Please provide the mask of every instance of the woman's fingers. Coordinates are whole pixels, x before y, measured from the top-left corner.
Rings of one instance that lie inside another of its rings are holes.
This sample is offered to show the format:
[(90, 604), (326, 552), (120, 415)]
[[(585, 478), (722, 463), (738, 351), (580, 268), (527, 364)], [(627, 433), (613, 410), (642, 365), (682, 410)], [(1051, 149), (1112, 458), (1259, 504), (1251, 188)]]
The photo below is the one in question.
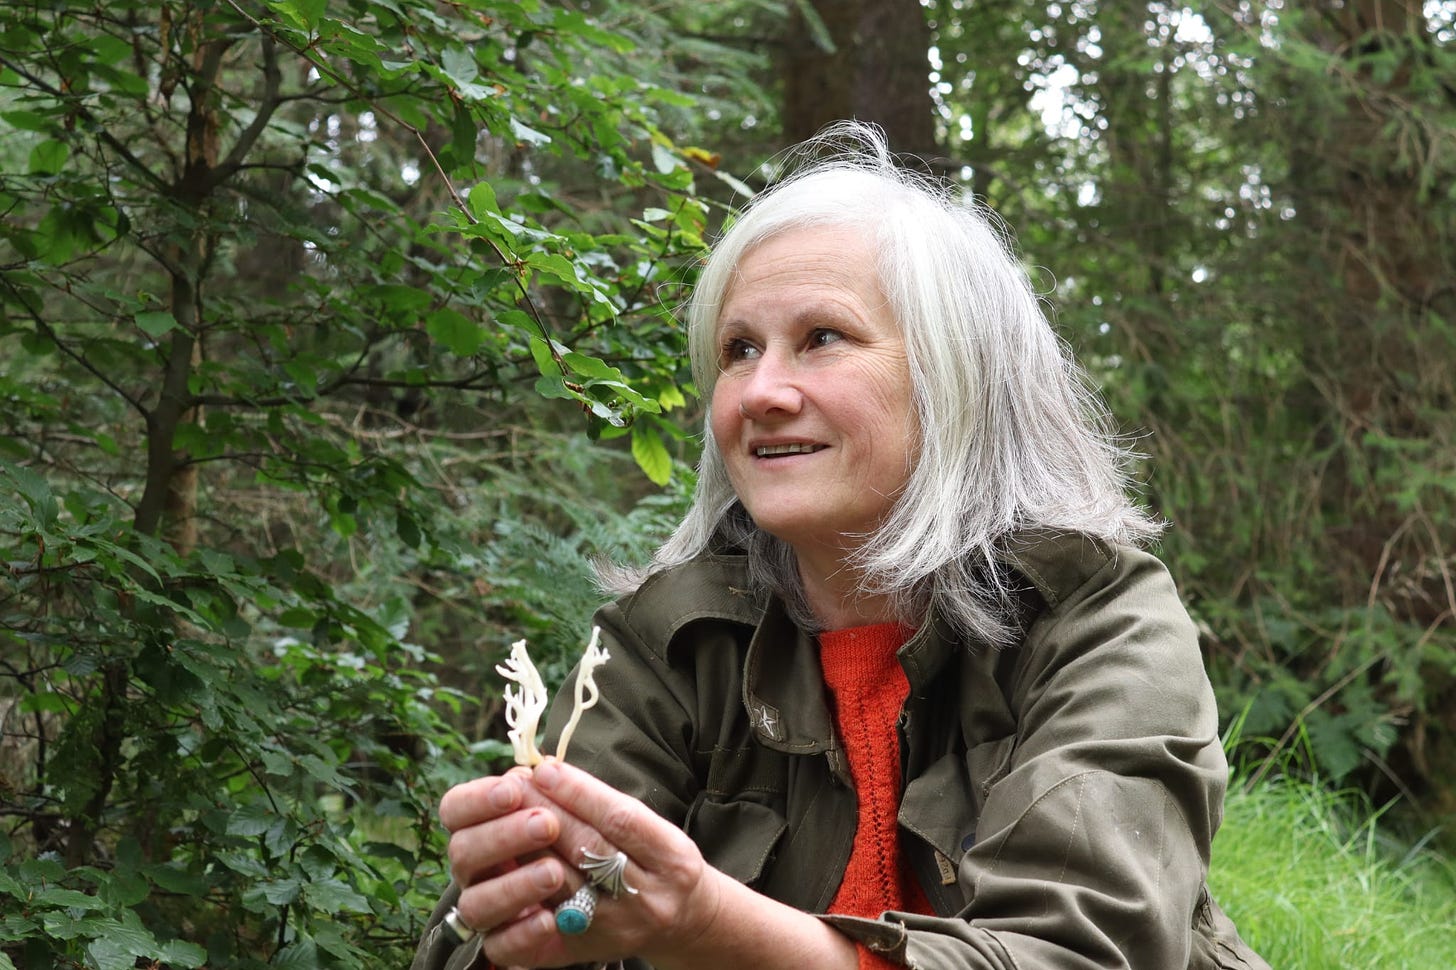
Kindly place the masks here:
[[(462, 887), (468, 887), (484, 879), (515, 868), (517, 864), (535, 858), (557, 841), (561, 829), (558, 813), (545, 807), (532, 807), (525, 804), (528, 789), (527, 776), (518, 773), (480, 779), (457, 786), (445, 794), (440, 807), (440, 817), (451, 834), (448, 849), (452, 878)], [(541, 802), (540, 794), (532, 792), (532, 801)]]
[(540, 912), (549, 898), (558, 894), (562, 888), (565, 870), (558, 859), (537, 859), (497, 876), (464, 887), (456, 907), (467, 925), (484, 934)]
[(498, 817), (519, 807), (530, 775), (527, 769), (512, 769), (508, 774), (480, 778), (452, 787), (442, 798), (439, 811), (440, 819), (447, 829), (453, 832), (470, 825)]
[[(449, 849), (452, 876), (462, 888), (459, 911), (466, 924), (482, 932), (484, 953), (497, 965), (556, 966), (587, 960), (614, 959), (631, 953), (669, 952), (679, 937), (696, 937), (716, 914), (710, 872), (696, 846), (685, 834), (640, 802), (570, 765), (549, 761), (531, 772), (521, 770), (456, 786), (442, 799), (440, 815), (451, 834)], [(554, 909), (588, 880), (581, 864), (598, 861), (609, 871), (616, 869), (621, 851), (619, 895), (613, 898), (611, 881), (600, 879), (594, 915), (582, 935), (563, 935), (556, 925)]]
[(453, 879), (463, 888), (504, 869), (514, 868), (515, 864), (535, 858), (559, 839), (561, 826), (557, 815), (548, 809), (538, 808), (519, 811), (458, 830), (450, 838), (447, 850)]
[[(700, 864), (700, 856), (690, 839), (676, 827), (667, 822), (638, 800), (617, 791), (585, 771), (565, 763), (549, 760), (535, 769), (533, 784), (554, 802), (566, 808), (574, 818), (563, 818), (562, 847), (570, 846), (579, 855), (580, 846), (571, 846), (575, 820), (581, 821), (583, 835), (597, 833), (609, 844), (605, 847), (586, 843), (584, 847), (600, 855), (621, 849), (637, 867), (659, 872), (662, 864), (672, 864), (682, 856)], [(578, 864), (583, 860), (573, 857), (572, 864)]]

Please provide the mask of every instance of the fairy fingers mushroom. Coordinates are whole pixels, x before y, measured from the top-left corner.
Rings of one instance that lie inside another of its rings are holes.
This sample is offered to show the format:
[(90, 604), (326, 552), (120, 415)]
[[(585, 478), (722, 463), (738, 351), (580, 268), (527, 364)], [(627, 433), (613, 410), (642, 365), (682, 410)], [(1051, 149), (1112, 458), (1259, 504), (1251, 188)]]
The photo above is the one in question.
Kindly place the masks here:
[(556, 750), (557, 759), (564, 760), (569, 742), (575, 731), (583, 712), (596, 704), (600, 695), (594, 679), (596, 670), (609, 659), (608, 651), (598, 646), (601, 632), (599, 627), (594, 626), (589, 642), (578, 666), (575, 686), (574, 703), (572, 713), (559, 738)]
[(508, 659), (496, 667), (497, 672), (516, 685), (517, 690), (507, 685), (504, 696), (506, 708), (505, 714), (516, 764), (531, 767), (541, 763), (543, 758), (536, 744), (536, 738), (539, 722), (548, 705), (549, 698), (545, 685), (526, 648), (526, 642), (523, 638), (512, 644)]
[[(536, 743), (536, 737), (541, 717), (547, 709), (549, 698), (544, 682), (529, 656), (524, 639), (513, 643), (508, 658), (496, 667), (497, 672), (517, 687), (507, 686), (505, 691), (506, 719), (516, 764), (531, 767), (542, 763), (543, 757)], [(593, 627), (592, 635), (578, 667), (572, 713), (560, 736), (556, 751), (556, 758), (564, 759), (567, 747), (584, 711), (595, 705), (600, 695), (594, 680), (595, 671), (609, 659), (609, 653), (599, 645), (601, 631), (599, 627)]]

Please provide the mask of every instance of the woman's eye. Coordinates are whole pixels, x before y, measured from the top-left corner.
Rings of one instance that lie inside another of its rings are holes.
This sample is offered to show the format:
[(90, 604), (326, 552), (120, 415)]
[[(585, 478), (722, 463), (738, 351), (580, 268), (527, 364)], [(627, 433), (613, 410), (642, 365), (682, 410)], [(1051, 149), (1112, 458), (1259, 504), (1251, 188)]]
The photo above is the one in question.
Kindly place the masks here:
[(808, 343), (812, 347), (821, 347), (844, 339), (843, 334), (835, 330), (824, 328), (817, 328), (811, 332)]
[(740, 338), (731, 338), (724, 343), (721, 354), (722, 360), (725, 364), (742, 360), (756, 358), (759, 354), (758, 350), (752, 343)]

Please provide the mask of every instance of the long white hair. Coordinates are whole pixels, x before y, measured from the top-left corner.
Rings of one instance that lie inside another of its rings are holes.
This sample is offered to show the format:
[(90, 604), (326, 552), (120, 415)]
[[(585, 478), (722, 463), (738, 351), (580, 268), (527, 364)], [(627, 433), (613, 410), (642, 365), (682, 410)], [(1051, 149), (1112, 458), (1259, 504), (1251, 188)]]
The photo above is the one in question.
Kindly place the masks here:
[[(1107, 413), (1063, 342), (1054, 333), (1028, 278), (992, 213), (964, 194), (897, 165), (878, 127), (843, 121), (790, 152), (799, 163), (789, 175), (753, 199), (714, 247), (687, 304), (688, 340), (695, 380), (709, 402), (717, 380), (717, 322), (727, 290), (743, 257), (768, 238), (796, 229), (830, 226), (861, 232), (877, 254), (879, 281), (905, 338), (921, 444), (908, 483), (882, 524), (863, 539), (852, 561), (864, 592), (889, 596), (901, 621), (917, 626), (932, 607), (961, 633), (998, 645), (1011, 640), (1017, 605), (1005, 567), (1006, 552), (1025, 529), (1085, 532), (1115, 542), (1139, 542), (1155, 536), (1161, 527), (1130, 500), (1127, 470), (1131, 455), (1113, 434)], [(783, 598), (799, 621), (813, 629), (791, 549), (755, 526), (734, 492), (708, 421), (693, 505), (645, 570), (605, 570), (602, 582), (617, 593), (629, 590), (650, 572), (688, 561), (712, 548), (732, 547), (747, 553), (754, 583)]]

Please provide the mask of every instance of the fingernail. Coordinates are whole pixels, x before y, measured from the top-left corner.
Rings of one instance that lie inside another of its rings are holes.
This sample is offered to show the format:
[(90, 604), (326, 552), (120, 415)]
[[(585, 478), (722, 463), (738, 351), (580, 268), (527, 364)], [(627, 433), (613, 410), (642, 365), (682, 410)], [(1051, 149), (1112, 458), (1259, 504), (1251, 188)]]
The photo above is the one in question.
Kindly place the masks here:
[(532, 869), (530, 876), (532, 882), (539, 890), (548, 891), (556, 888), (558, 881), (558, 876), (554, 867), (548, 863), (537, 863)]
[(489, 797), (492, 805), (497, 809), (506, 810), (513, 808), (518, 800), (518, 792), (514, 780), (502, 779), (491, 791)]
[(557, 763), (549, 761), (537, 767), (534, 774), (536, 784), (544, 790), (550, 790), (556, 787), (560, 780), (561, 770)]
[(527, 834), (532, 838), (538, 841), (548, 841), (552, 836), (550, 820), (545, 812), (537, 812), (528, 820), (526, 828)]

